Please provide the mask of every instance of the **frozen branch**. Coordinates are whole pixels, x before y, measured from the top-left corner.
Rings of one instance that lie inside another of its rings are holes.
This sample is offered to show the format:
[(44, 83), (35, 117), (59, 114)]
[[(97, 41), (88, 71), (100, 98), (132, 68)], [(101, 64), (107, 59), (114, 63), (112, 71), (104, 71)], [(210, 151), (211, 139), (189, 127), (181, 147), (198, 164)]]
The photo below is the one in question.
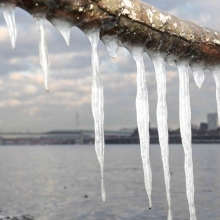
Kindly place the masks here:
[[(148, 50), (158, 50), (165, 55), (166, 59), (171, 60), (187, 59), (190, 63), (203, 65), (204, 68), (211, 68), (220, 62), (220, 33), (214, 30), (203, 28), (189, 21), (184, 21), (174, 16), (164, 12), (162, 12), (153, 7), (138, 0), (9, 0), (10, 2), (32, 14), (41, 13), (46, 13), (47, 20), (53, 20), (55, 17), (69, 22), (73, 25), (77, 26), (82, 29), (97, 27), (101, 30), (101, 37), (108, 35), (116, 37), (120, 40), (121, 43), (128, 43), (134, 45), (142, 45)], [(2, 0), (1, 2), (7, 2)]]

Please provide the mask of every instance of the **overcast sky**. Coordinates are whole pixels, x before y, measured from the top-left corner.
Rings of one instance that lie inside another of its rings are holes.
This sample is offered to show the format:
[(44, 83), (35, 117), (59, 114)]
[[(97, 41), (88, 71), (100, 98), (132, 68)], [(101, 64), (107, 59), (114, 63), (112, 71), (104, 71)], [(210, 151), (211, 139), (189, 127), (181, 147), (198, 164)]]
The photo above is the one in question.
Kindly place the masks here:
[[(28, 14), (20, 9), (16, 9), (16, 20), (18, 32), (17, 47), (14, 52), (11, 48), (8, 32), (1, 12), (0, 16), (0, 100), (0, 131), (46, 131), (60, 129), (71, 130), (76, 129), (76, 112), (79, 113), (81, 129), (93, 129), (93, 120), (91, 110), (91, 55), (91, 48), (87, 38), (78, 28), (72, 28), (70, 45), (68, 48), (63, 39), (57, 30), (48, 22), (46, 24), (47, 39), (51, 65), (50, 82), (50, 94), (45, 92), (43, 84), (43, 77), (39, 63), (38, 48), (39, 36), (35, 22), (31, 15)], [(136, 112), (135, 108), (136, 86), (136, 67), (133, 59), (125, 49), (120, 48), (117, 59), (111, 59), (101, 41), (99, 45), (100, 63), (100, 68), (104, 86), (105, 106), (105, 130), (125, 128), (136, 128)], [(160, 9), (171, 13), (181, 18), (193, 21), (201, 25), (215, 29), (220, 31), (220, 3), (216, 0), (206, 1), (208, 0), (150, 0), (144, 2), (151, 4)], [(190, 82), (192, 117), (192, 124), (198, 124), (202, 121), (206, 121), (206, 116), (208, 112), (216, 112), (215, 89), (214, 79), (209, 71), (205, 73), (206, 79), (200, 91), (195, 84), (191, 73), (190, 78)], [(169, 127), (179, 128), (178, 111), (178, 76), (176, 68), (167, 68), (167, 75), (168, 91), (167, 98), (169, 113)], [(156, 106), (157, 98), (155, 76), (152, 63), (146, 54), (145, 59), (147, 82), (149, 93), (150, 116), (151, 126), (156, 126)]]

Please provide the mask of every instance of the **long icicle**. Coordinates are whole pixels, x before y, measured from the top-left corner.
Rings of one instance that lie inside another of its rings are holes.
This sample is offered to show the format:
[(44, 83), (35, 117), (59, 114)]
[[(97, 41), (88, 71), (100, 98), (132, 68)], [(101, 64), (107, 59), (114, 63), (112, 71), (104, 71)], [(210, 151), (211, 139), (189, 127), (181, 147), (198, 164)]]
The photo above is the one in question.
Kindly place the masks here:
[(94, 119), (95, 137), (95, 148), (101, 171), (101, 190), (102, 200), (105, 201), (106, 199), (105, 187), (104, 182), (104, 146), (105, 148), (104, 139), (104, 130), (103, 126), (104, 122), (104, 108), (103, 87), (102, 82), (100, 76), (99, 63), (99, 59), (97, 49), (99, 38), (100, 30), (98, 29), (94, 29), (86, 33), (91, 43), (92, 51), (92, 64), (93, 68), (92, 81), (92, 110)]
[(191, 110), (190, 103), (189, 82), (189, 73), (188, 64), (179, 62), (178, 61), (177, 66), (179, 74), (179, 109), (180, 125), (180, 129), (182, 141), (185, 157), (185, 161), (184, 168), (185, 166), (186, 188), (186, 192), (189, 205), (190, 219), (191, 220), (196, 220), (196, 214), (194, 202), (194, 185), (193, 164), (192, 156), (191, 135)]
[(218, 115), (219, 125), (220, 123), (220, 68), (214, 68), (216, 69), (212, 70), (212, 73), (214, 77), (216, 85), (216, 95), (217, 107)]
[(161, 149), (161, 153), (163, 165), (165, 182), (166, 188), (166, 192), (168, 204), (168, 220), (172, 220), (171, 204), (170, 185), (170, 174), (169, 163), (169, 159), (168, 128), (167, 122), (168, 114), (166, 100), (166, 71), (163, 57), (159, 54), (150, 54), (151, 58), (153, 62), (155, 69), (157, 85), (158, 100), (157, 103), (157, 120), (159, 137), (159, 141)]
[(151, 193), (152, 191), (152, 174), (150, 162), (149, 151), (149, 113), (148, 94), (147, 85), (146, 87), (145, 67), (143, 59), (143, 55), (142, 48), (135, 48), (132, 50), (132, 54), (136, 62), (137, 70), (137, 91), (136, 104), (137, 120), (139, 136), (140, 140), (141, 154), (143, 166), (144, 174), (145, 187), (148, 195), (149, 201), (149, 209), (153, 208), (152, 207)]
[(40, 57), (40, 62), (42, 69), (44, 77), (44, 83), (45, 89), (48, 93), (49, 91), (49, 84), (48, 79), (49, 77), (50, 65), (48, 51), (45, 36), (45, 19), (46, 21), (45, 15), (39, 15), (35, 16), (37, 23), (40, 35), (39, 49)]
[(5, 3), (1, 3), (0, 6), (2, 10), (4, 18), (5, 18), (6, 23), (8, 27), (11, 43), (13, 49), (15, 49), (16, 45), (17, 34), (17, 30), (15, 20), (15, 12), (14, 14), (15, 9), (15, 5), (11, 3), (9, 3), (3, 2)]

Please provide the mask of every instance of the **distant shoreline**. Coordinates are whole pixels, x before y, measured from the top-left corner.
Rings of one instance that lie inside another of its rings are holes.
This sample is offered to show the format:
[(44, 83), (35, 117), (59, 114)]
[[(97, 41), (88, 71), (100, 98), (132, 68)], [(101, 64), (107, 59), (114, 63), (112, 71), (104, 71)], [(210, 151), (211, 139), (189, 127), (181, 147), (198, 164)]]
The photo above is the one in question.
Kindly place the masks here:
[[(63, 145), (86, 144), (94, 144), (94, 130), (89, 130), (67, 131), (58, 130), (44, 133), (0, 133), (0, 145)], [(138, 129), (133, 130), (135, 131), (129, 130), (109, 131), (105, 131), (105, 144), (139, 144), (139, 138)], [(206, 130), (192, 129), (192, 144), (220, 144), (220, 129), (209, 131)], [(169, 130), (169, 144), (181, 144), (182, 142), (179, 129), (174, 130)], [(150, 128), (149, 132), (150, 134), (150, 144), (159, 144), (158, 132), (157, 128)]]

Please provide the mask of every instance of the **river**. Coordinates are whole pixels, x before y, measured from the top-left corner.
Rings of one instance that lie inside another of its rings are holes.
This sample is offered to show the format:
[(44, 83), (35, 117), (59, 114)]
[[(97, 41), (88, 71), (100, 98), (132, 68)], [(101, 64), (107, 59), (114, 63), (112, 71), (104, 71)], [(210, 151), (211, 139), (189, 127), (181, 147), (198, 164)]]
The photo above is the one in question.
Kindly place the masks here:
[[(0, 146), (0, 215), (32, 214), (36, 220), (147, 220), (165, 220), (167, 215), (167, 206), (162, 166), (160, 155), (160, 149), (158, 145), (150, 145), (150, 154), (153, 176), (153, 190), (152, 194), (153, 206), (152, 210), (148, 210), (148, 200), (144, 186), (143, 174), (140, 153), (139, 145), (106, 145), (105, 158), (105, 178), (107, 198), (105, 203), (102, 202), (100, 192), (100, 172), (93, 145), (78, 145), (66, 146)], [(193, 153), (195, 184), (195, 202), (198, 220), (220, 220), (220, 145), (210, 145), (193, 145)], [(172, 200), (173, 219), (180, 220), (185, 220), (189, 219), (189, 214), (187, 201), (185, 192), (184, 163), (183, 150), (181, 145), (170, 145), (171, 194)]]

